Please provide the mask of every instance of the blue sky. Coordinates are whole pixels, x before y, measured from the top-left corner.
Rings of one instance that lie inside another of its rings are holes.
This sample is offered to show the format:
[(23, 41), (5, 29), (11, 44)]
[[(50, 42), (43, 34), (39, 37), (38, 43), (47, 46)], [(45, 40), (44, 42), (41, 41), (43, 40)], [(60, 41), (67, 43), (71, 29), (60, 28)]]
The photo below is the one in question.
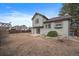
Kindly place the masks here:
[(23, 25), (23, 24), (27, 26), (32, 26), (32, 22), (31, 19), (35, 13), (36, 12), (40, 13), (48, 17), (49, 18), (50, 18), (58, 16), (60, 10), (62, 6), (62, 4), (60, 3), (0, 3), (0, 21), (3, 22), (11, 22), (13, 26), (18, 25)]

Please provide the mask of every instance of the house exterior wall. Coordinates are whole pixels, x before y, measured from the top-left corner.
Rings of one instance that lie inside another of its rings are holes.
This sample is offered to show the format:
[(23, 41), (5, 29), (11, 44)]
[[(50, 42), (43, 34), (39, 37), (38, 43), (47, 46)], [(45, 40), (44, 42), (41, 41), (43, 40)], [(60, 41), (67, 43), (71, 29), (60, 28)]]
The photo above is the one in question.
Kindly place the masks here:
[[(33, 18), (35, 19), (32, 19), (32, 27), (35, 27), (44, 26), (43, 22), (47, 20), (46, 19), (39, 15), (37, 15)], [(36, 31), (37, 28), (31, 28), (32, 35), (33, 34), (37, 34)], [(40, 28), (40, 34), (42, 34), (43, 30), (43, 28)], [(36, 20), (39, 19), (39, 23), (36, 23)]]
[(3, 26), (6, 30), (10, 30), (12, 26), (10, 23), (4, 23), (0, 22), (0, 30), (2, 26), (3, 29)]
[(31, 30), (32, 34), (36, 34), (36, 29), (35, 28), (31, 28)]
[[(56, 22), (46, 23), (42, 23), (47, 20), (48, 19), (46, 19), (39, 15), (36, 15), (32, 21), (32, 25), (34, 25), (31, 27), (36, 27), (43, 26), (43, 28), (40, 28), (40, 34), (44, 35), (48, 35), (46, 34), (50, 31), (57, 31), (58, 35), (62, 35), (63, 37), (63, 35), (68, 36), (69, 34), (69, 21), (67, 20)], [(55, 26), (57, 23), (61, 23), (62, 24), (62, 28), (60, 29), (56, 29)], [(37, 34), (36, 31), (37, 28), (32, 28), (32, 34)], [(51, 26), (51, 28), (46, 28), (46, 24), (50, 24)], [(39, 23), (35, 23), (37, 19), (39, 19)]]
[[(46, 28), (45, 25), (50, 23), (43, 24), (44, 26), (45, 27), (40, 29), (40, 34), (44, 35), (48, 35), (46, 34), (50, 31), (57, 31), (58, 35), (67, 36), (69, 35), (69, 22), (67, 21), (63, 21), (58, 23), (62, 23), (63, 27), (60, 29), (55, 29), (55, 24), (58, 24), (53, 22), (51, 23), (49, 24), (51, 24), (51, 28)], [(36, 32), (36, 28), (34, 28), (32, 32), (34, 34), (38, 34)]]
[(46, 28), (45, 25), (47, 24), (44, 24), (44, 28), (41, 30), (41, 34), (48, 35), (46, 34), (50, 31), (57, 31), (58, 35), (64, 35), (68, 36), (69, 32), (69, 25), (68, 21), (63, 21), (58, 23), (62, 23), (63, 27), (60, 29), (55, 29), (55, 24), (58, 24), (54, 22), (50, 23), (51, 24), (51, 28)]
[[(47, 20), (46, 19), (39, 15), (36, 15), (34, 19), (33, 18), (32, 23), (33, 27), (42, 26), (43, 26), (43, 22)], [(39, 23), (36, 23), (37, 18), (39, 21)]]
[[(32, 28), (31, 30), (32, 34), (37, 34), (36, 31), (37, 28)], [(43, 32), (43, 28), (40, 29), (40, 34), (44, 34), (44, 35), (46, 34), (41, 32)]]
[(64, 21), (63, 24), (63, 35), (67, 35), (68, 37), (69, 33), (69, 21), (67, 20), (68, 21)]
[(27, 26), (23, 25), (19, 26), (18, 25), (13, 27), (10, 29), (21, 30), (28, 30)]

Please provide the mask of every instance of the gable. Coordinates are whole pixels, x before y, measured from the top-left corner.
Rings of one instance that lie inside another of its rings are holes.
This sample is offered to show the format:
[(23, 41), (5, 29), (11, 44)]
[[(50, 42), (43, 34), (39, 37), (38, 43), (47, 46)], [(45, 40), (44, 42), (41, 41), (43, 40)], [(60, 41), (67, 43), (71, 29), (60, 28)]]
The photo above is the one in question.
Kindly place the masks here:
[(47, 20), (48, 20), (45, 16), (38, 13), (37, 13), (33, 16), (32, 21), (33, 27), (42, 26), (43, 26), (43, 22)]
[(49, 19), (45, 16), (39, 13), (35, 13), (33, 17), (32, 16), (32, 21), (37, 15), (42, 17), (46, 19), (47, 20)]

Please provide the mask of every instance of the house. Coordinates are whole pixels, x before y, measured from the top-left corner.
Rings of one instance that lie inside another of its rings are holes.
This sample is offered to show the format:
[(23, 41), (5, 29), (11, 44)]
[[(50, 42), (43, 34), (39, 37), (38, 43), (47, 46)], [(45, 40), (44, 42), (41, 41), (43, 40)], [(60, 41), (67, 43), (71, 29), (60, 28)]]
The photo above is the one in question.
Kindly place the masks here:
[(19, 30), (20, 30), (23, 31), (21, 30), (25, 31), (29, 28), (28, 27), (24, 25), (19, 25), (21, 26), (17, 25), (15, 26), (13, 26), (12, 29)]
[(3, 30), (3, 28), (6, 30), (10, 30), (12, 26), (11, 23), (6, 23), (0, 22), (0, 30)]
[(74, 31), (70, 31), (74, 29), (69, 28), (71, 27), (70, 22), (71, 24), (70, 18), (71, 17), (67, 15), (63, 16), (56, 17), (50, 18), (50, 19), (43, 15), (39, 13), (35, 13), (35, 14), (32, 18), (32, 34), (36, 34), (47, 35), (48, 32), (51, 31), (55, 31), (59, 34), (58, 35), (64, 36), (63, 35), (67, 36), (70, 35), (74, 35)]

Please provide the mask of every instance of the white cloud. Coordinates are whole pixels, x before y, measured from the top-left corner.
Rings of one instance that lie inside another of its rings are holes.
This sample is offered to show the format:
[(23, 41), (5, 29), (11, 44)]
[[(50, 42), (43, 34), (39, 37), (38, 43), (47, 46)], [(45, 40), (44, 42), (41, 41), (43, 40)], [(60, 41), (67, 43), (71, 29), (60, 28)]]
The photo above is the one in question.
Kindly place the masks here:
[(13, 27), (14, 26), (17, 25), (21, 25), (32, 26), (32, 20), (31, 22), (32, 15), (30, 15), (23, 13), (15, 11), (14, 12), (2, 15), (1, 13), (0, 16), (0, 21), (5, 22), (12, 22)]

